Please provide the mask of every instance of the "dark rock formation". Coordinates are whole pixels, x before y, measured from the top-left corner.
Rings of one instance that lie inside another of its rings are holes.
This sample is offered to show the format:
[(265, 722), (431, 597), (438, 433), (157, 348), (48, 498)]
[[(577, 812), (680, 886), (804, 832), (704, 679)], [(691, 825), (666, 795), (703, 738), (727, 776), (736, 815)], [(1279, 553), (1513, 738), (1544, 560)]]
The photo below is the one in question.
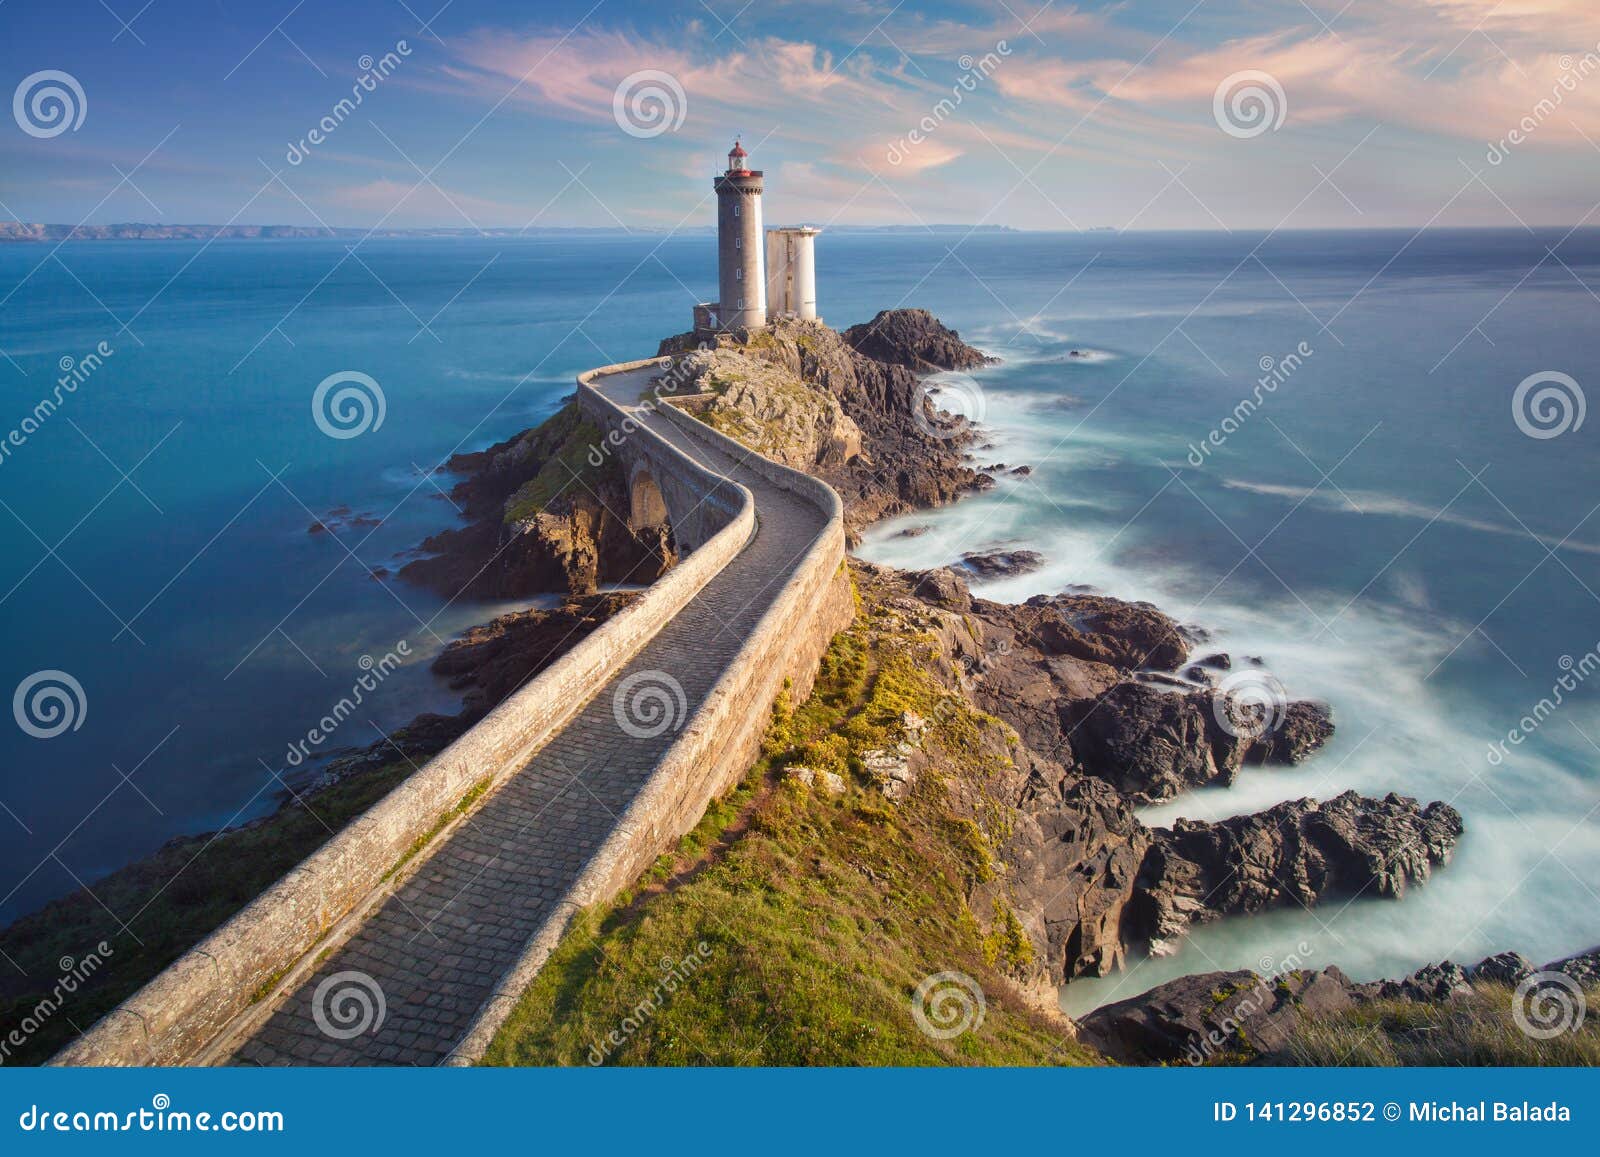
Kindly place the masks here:
[(853, 349), (877, 362), (904, 367), (918, 373), (975, 368), (998, 361), (961, 341), (958, 333), (946, 327), (928, 311), (920, 309), (897, 309), (880, 312), (869, 322), (851, 327), (843, 332), (843, 338)]
[(1140, 803), (1165, 801), (1192, 787), (1232, 784), (1243, 761), (1241, 741), (1217, 724), (1210, 693), (1185, 694), (1170, 692), (1145, 683), (1128, 681), (1092, 700), (1081, 700), (1065, 705), (1058, 713), (1066, 733), (1070, 736), (1077, 764), (1090, 774), (1100, 776)]
[(1078, 701), (1064, 705), (1058, 715), (1072, 739), (1076, 760), (1086, 773), (1102, 776), (1140, 803), (1164, 802), (1193, 787), (1232, 785), (1245, 763), (1277, 765), (1298, 763), (1322, 746), (1334, 731), (1327, 707), (1304, 700), (1287, 705), (1277, 728), (1260, 735), (1221, 725), (1216, 691), (1173, 692), (1147, 682), (1124, 682), (1092, 702)]
[(1424, 966), (1403, 979), (1356, 983), (1334, 966), (1315, 973), (1299, 969), (1268, 978), (1248, 970), (1208, 972), (1180, 978), (1128, 999), (1104, 1006), (1079, 1020), (1080, 1037), (1125, 1064), (1293, 1062), (1292, 1043), (1302, 1023), (1378, 1000), (1428, 1004), (1469, 998), (1476, 983), (1514, 986), (1535, 972), (1565, 972), (1588, 988), (1600, 982), (1599, 948), (1537, 969), (1518, 952), (1499, 953), (1467, 968), (1449, 961)]
[(991, 786), (1011, 810), (997, 857), (1006, 870), (971, 901), (976, 912), (999, 900), (1018, 916), (1032, 943), (1040, 980), (1055, 984), (1114, 971), (1137, 953), (1168, 950), (1190, 924), (1230, 914), (1357, 894), (1396, 896), (1446, 857), (1460, 831), (1460, 817), (1442, 803), (1425, 808), (1396, 796), (1377, 801), (1350, 794), (1321, 804), (1308, 799), (1216, 824), (1179, 823), (1171, 831), (1147, 829), (1134, 814), (1137, 804), (1200, 784), (1230, 782), (1247, 758), (1269, 760), (1315, 746), (1331, 727), (1324, 710), (1311, 705), (1283, 713), (1294, 739), (1236, 737), (1217, 722), (1212, 692), (1176, 693), (1137, 682), (1131, 667), (1151, 659), (1177, 667), (1187, 659), (1187, 635), (1156, 608), (1088, 594), (1039, 597), (1019, 607), (972, 598), (959, 572), (946, 568), (908, 573), (857, 563), (858, 579), (874, 603), (909, 612), (916, 627), (939, 639), (971, 702), (1014, 727), (1022, 743), (1012, 749), (1012, 769)]
[(1143, 901), (1137, 934), (1159, 952), (1195, 922), (1292, 905), (1309, 908), (1332, 896), (1402, 897), (1409, 883), (1426, 881), (1434, 865), (1446, 863), (1464, 827), (1458, 811), (1439, 801), (1422, 808), (1415, 800), (1391, 794), (1380, 800), (1348, 792), (1322, 803), (1310, 798), (1281, 803), (1263, 812), (1212, 823), (1181, 820), (1171, 829), (1156, 829), (1136, 887)]
[(1350, 1008), (1354, 1003), (1349, 979), (1335, 967), (1318, 972), (1295, 971), (1276, 978), (1263, 978), (1248, 970), (1210, 972), (1183, 977), (1126, 1000), (1104, 1006), (1078, 1021), (1080, 1038), (1125, 1064), (1203, 1064), (1251, 1059), (1257, 1052), (1283, 1048), (1293, 1037), (1302, 1015), (1324, 1015)]
[(1519, 953), (1513, 951), (1496, 954), (1486, 958), (1471, 969), (1471, 979), (1515, 986), (1527, 976), (1536, 970), (1534, 964)]
[[(812, 471), (839, 490), (846, 509), (847, 531), (853, 544), (864, 527), (887, 516), (943, 505), (994, 481), (972, 469), (964, 455), (973, 440), (970, 428), (941, 419), (918, 373), (978, 366), (989, 360), (922, 310), (895, 310), (879, 314), (874, 321), (841, 334), (817, 322), (779, 322), (742, 344), (723, 337), (719, 345), (782, 369), (804, 385), (834, 397), (859, 434), (859, 450), (844, 461), (819, 462)], [(663, 357), (689, 354), (697, 348), (693, 333), (665, 339), (658, 350)], [(859, 346), (848, 338), (855, 333)]]
[(992, 550), (964, 553), (957, 565), (975, 577), (988, 579), (1021, 575), (1039, 570), (1044, 564), (1044, 555), (1032, 550)]
[(1251, 762), (1297, 765), (1320, 749), (1333, 734), (1334, 728), (1330, 711), (1326, 705), (1309, 701), (1297, 701), (1288, 704), (1278, 726), (1258, 739), (1246, 755)]
[(938, 607), (963, 612), (971, 608), (973, 600), (965, 581), (958, 573), (948, 567), (909, 573), (913, 593), (919, 598)]
[[(1181, 627), (1151, 604), (1130, 602), (1104, 596), (1085, 594), (1065, 594), (1054, 596), (1034, 596), (1018, 609), (1019, 620), (1028, 623), (1030, 640), (1043, 650), (1089, 661), (1108, 663), (1124, 670), (1147, 668), (1167, 671), (1176, 670), (1187, 658), (1188, 644)], [(985, 604), (984, 611), (1001, 604)]]
[(469, 525), (434, 534), (421, 545), (429, 556), (405, 564), (399, 577), (451, 597), (491, 599), (522, 598), (541, 593), (591, 594), (603, 583), (650, 583), (671, 566), (677, 556), (667, 526), (632, 528), (628, 521), (629, 502), (624, 481), (613, 457), (594, 468), (586, 451), (598, 442), (599, 435), (571, 404), (543, 424), (486, 450), (452, 457), (445, 469), (462, 477), (450, 493)]
[(1574, 956), (1546, 965), (1544, 971), (1559, 971), (1571, 977), (1584, 987), (1593, 987), (1600, 984), (1600, 945)]
[(1137, 876), (1150, 844), (1150, 832), (1138, 821), (1126, 800), (1102, 780), (1065, 776), (1037, 796), (1023, 802), (1001, 855), (1012, 871), (1007, 881), (1012, 901), (1035, 945), (1036, 957), (1048, 982), (1054, 985), (1083, 976), (1103, 976), (1125, 965), (1128, 950), (1124, 929), (1131, 922)]
[(450, 643), (434, 662), (431, 670), (447, 679), (452, 689), (464, 691), (463, 711), (474, 718), (481, 717), (639, 596), (632, 593), (607, 593), (571, 598), (556, 609), (513, 612), (476, 627)]

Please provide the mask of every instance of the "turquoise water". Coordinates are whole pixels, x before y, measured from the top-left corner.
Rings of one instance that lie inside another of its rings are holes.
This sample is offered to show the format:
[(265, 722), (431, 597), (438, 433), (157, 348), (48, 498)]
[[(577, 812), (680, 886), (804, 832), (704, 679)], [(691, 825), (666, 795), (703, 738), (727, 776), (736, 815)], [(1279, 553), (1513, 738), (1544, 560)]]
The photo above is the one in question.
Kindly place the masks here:
[[(1331, 701), (1341, 729), (1328, 750), (1298, 770), (1248, 770), (1234, 790), (1193, 794), (1148, 816), (1214, 818), (1351, 787), (1452, 800), (1470, 827), (1453, 864), (1401, 904), (1367, 901), (1202, 928), (1180, 954), (1071, 992), (1074, 1008), (1194, 970), (1297, 958), (1370, 976), (1514, 946), (1544, 958), (1600, 942), (1600, 841), (1594, 822), (1600, 710), (1586, 683), (1496, 765), (1486, 755), (1600, 639), (1596, 426), (1535, 440), (1513, 423), (1512, 392), (1530, 373), (1561, 370), (1583, 384), (1596, 362), (1600, 240), (1594, 233), (1442, 232), (1277, 235), (1191, 234), (823, 235), (818, 247), (820, 309), (838, 327), (898, 304), (925, 306), (1005, 361), (973, 376), (994, 445), (980, 458), (1034, 466), (988, 495), (873, 530), (863, 555), (925, 566), (995, 543), (1024, 543), (1047, 556), (1044, 572), (985, 586), (987, 596), (1013, 599), (1078, 583), (1158, 602), (1238, 655), (1260, 655), (1292, 693)], [(369, 577), (454, 516), (426, 471), (453, 450), (483, 447), (547, 415), (579, 369), (650, 353), (712, 283), (710, 241), (618, 238), (366, 242), (354, 258), (337, 242), (71, 244), (23, 280), (49, 250), (0, 248), (0, 372), (0, 431), (14, 429), (59, 375), (57, 363), (108, 342), (115, 352), (0, 464), (0, 583), (7, 633), (4, 690), (47, 668), (70, 672), (84, 687), (83, 725), (47, 740), (0, 728), (0, 895), (8, 918), (182, 834), (261, 814), (274, 804), (285, 753), (377, 658), (405, 639), (412, 654), (325, 747), (366, 743), (419, 710), (453, 703), (424, 669), (443, 639), (492, 612)], [(384, 392), (384, 423), (355, 438), (329, 438), (312, 419), (311, 394), (328, 375), (368, 373)], [(1192, 455), (1263, 373), (1303, 345), (1311, 351), (1216, 448)], [(313, 517), (341, 504), (384, 523), (309, 536)], [(917, 539), (893, 537), (911, 523), (933, 527)]]

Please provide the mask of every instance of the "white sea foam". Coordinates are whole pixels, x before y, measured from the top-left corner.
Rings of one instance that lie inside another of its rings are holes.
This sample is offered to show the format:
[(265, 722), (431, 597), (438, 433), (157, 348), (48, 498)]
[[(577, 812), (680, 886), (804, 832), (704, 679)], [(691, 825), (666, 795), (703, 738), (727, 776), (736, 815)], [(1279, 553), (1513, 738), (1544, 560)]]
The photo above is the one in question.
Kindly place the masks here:
[[(1141, 813), (1145, 822), (1161, 827), (1180, 817), (1214, 821), (1304, 796), (1326, 799), (1346, 790), (1448, 801), (1465, 815), (1468, 828), (1452, 862), (1400, 903), (1372, 898), (1332, 901), (1316, 913), (1293, 909), (1196, 927), (1175, 957), (1147, 961), (1106, 980), (1078, 982), (1064, 991), (1064, 1008), (1079, 1013), (1178, 976), (1218, 968), (1259, 968), (1309, 943), (1313, 967), (1335, 963), (1357, 978), (1394, 976), (1447, 957), (1467, 962), (1513, 947), (1541, 961), (1584, 949), (1600, 936), (1600, 895), (1589, 881), (1600, 879), (1600, 824), (1584, 813), (1600, 802), (1595, 786), (1549, 755), (1524, 746), (1497, 768), (1485, 761), (1485, 750), (1532, 702), (1507, 706), (1504, 718), (1485, 718), (1481, 704), (1434, 678), (1442, 660), (1459, 648), (1483, 648), (1470, 622), (1457, 622), (1435, 611), (1420, 575), (1398, 568), (1352, 604), (1344, 591), (1300, 589), (1294, 596), (1243, 599), (1183, 558), (1151, 558), (1154, 545), (1100, 518), (1072, 519), (1041, 534), (1039, 513), (1060, 498), (1039, 492), (1049, 482), (1036, 476), (952, 507), (899, 518), (869, 530), (860, 553), (870, 559), (908, 568), (948, 564), (963, 552), (999, 540), (1040, 550), (1047, 560), (1041, 572), (973, 584), (983, 596), (1008, 602), (1082, 583), (1123, 598), (1151, 600), (1179, 619), (1213, 631), (1212, 646), (1240, 657), (1259, 655), (1295, 696), (1331, 703), (1339, 729), (1325, 750), (1298, 768), (1246, 768), (1233, 788), (1198, 791)], [(1123, 456), (1137, 440), (1074, 437), (1048, 461), (1056, 487), (1079, 493), (1093, 486), (1061, 487), (1061, 475)], [(994, 402), (993, 458), (1022, 463), (1049, 447), (1052, 431), (1005, 424), (1017, 411)], [(1553, 736), (1584, 766), (1600, 758), (1581, 736), (1600, 737), (1600, 706), (1575, 702), (1562, 708), (1573, 734)], [(1427, 520), (1437, 510), (1382, 494), (1354, 493), (1350, 497), (1368, 513)], [(1338, 493), (1245, 482), (1235, 487), (1277, 498), (1345, 507)], [(1455, 526), (1482, 533), (1527, 535), (1518, 528), (1446, 513)], [(916, 538), (896, 537), (898, 530), (913, 523), (931, 528)]]

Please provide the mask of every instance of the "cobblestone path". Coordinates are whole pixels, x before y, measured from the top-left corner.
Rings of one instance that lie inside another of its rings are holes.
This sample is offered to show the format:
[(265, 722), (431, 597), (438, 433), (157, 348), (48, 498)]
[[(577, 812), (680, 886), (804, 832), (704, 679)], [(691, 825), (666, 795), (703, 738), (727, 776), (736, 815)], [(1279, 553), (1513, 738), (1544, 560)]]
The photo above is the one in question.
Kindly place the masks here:
[[(637, 672), (665, 671), (683, 686), (691, 716), (826, 523), (822, 512), (655, 414), (635, 411), (638, 420), (715, 471), (736, 479), (755, 495), (758, 529), (752, 543), (612, 679), (567, 726), (448, 835), (422, 866), (234, 1050), (230, 1063), (265, 1065), (437, 1065), (463, 1036), (478, 1009), (633, 798), (678, 732), (641, 740), (623, 732), (613, 712), (614, 690), (620, 681)], [(359, 1013), (358, 1003), (339, 1008), (339, 991), (349, 997), (367, 984), (359, 979), (328, 980), (342, 973), (363, 973), (381, 989), (385, 1012), (380, 1029), (340, 1040), (341, 1014)], [(607, 395), (624, 406), (641, 396), (650, 370), (601, 379)], [(327, 981), (319, 1019), (314, 997)]]

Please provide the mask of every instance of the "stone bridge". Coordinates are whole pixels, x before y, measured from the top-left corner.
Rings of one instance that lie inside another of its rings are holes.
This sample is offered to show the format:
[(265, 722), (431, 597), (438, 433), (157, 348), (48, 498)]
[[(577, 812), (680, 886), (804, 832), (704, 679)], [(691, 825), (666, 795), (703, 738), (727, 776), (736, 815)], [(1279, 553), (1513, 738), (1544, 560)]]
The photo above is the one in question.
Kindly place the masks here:
[(808, 692), (827, 642), (852, 616), (839, 497), (827, 485), (754, 454), (673, 407), (641, 402), (661, 363), (651, 360), (590, 371), (579, 378), (579, 403), (605, 434), (597, 453), (618, 454), (630, 480), (631, 520), (638, 526), (670, 520), (684, 558), (631, 606), (589, 636), (268, 891), (113, 1011), (54, 1059), (57, 1064), (468, 1064), (477, 1061), (578, 910), (613, 898), (698, 821), (709, 802), (735, 784), (756, 757), (771, 703), (789, 679), (797, 696)]

